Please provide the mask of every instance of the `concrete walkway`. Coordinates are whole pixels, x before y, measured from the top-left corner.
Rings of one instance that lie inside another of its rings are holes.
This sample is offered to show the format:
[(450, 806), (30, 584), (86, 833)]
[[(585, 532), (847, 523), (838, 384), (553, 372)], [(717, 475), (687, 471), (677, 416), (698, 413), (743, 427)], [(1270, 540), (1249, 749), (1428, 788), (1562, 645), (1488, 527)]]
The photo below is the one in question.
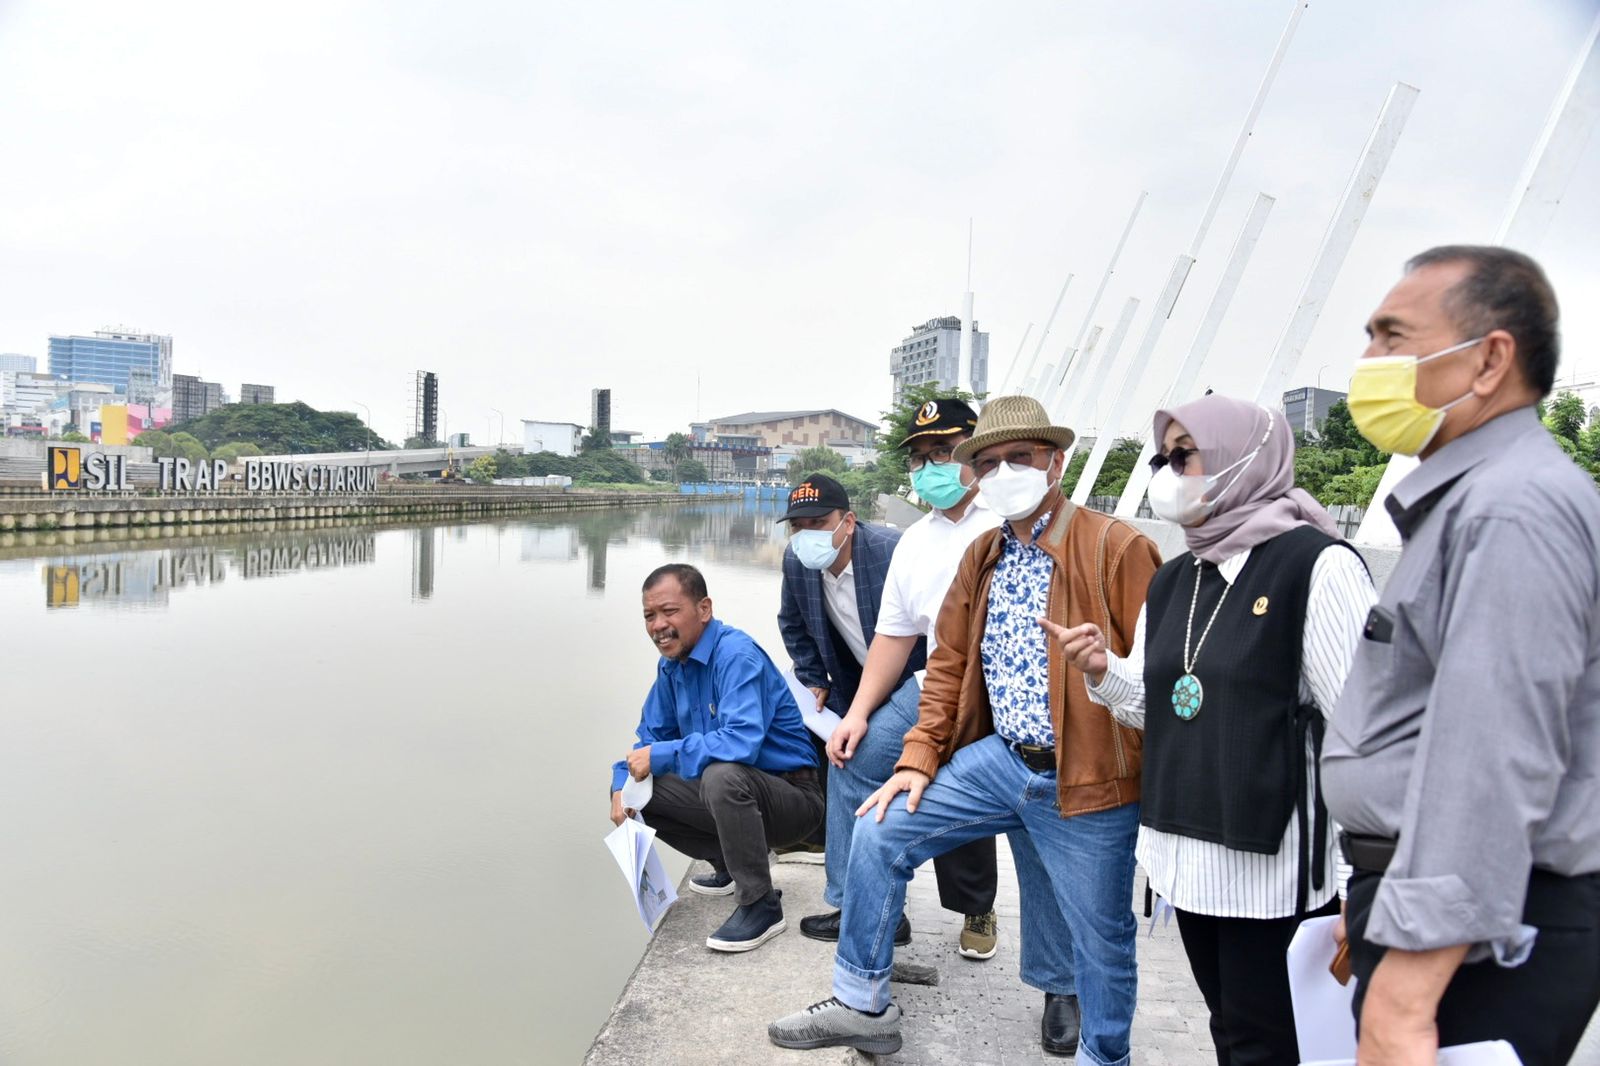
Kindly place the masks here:
[[(680, 888), (680, 900), (662, 924), (586, 1058), (588, 1066), (639, 1064), (863, 1063), (870, 1059), (851, 1050), (784, 1051), (767, 1042), (766, 1023), (830, 995), (833, 946), (800, 936), (799, 918), (822, 911), (822, 867), (781, 862), (773, 868), (775, 885), (783, 890), (788, 931), (754, 952), (729, 956), (707, 950), (703, 941), (732, 910), (732, 897), (704, 897)], [(1043, 994), (1023, 985), (1018, 976), (1018, 896), (1009, 848), (1000, 845), (1000, 948), (995, 958), (981, 963), (961, 958), (955, 950), (961, 920), (939, 908), (932, 870), (925, 867), (911, 885), (906, 908), (914, 929), (912, 944), (896, 954), (901, 961), (937, 966), (941, 976), (938, 987), (895, 984), (895, 997), (905, 1014), (903, 1050), (877, 1061), (898, 1064), (983, 1064), (1058, 1063), (1070, 1060), (1045, 1055), (1038, 1046)], [(1134, 1066), (1201, 1066), (1215, 1062), (1204, 1003), (1190, 976), (1175, 924), (1150, 931), (1148, 920), (1139, 918), (1139, 1002), (1132, 1035)], [(1139, 875), (1136, 904), (1142, 911), (1143, 875)]]

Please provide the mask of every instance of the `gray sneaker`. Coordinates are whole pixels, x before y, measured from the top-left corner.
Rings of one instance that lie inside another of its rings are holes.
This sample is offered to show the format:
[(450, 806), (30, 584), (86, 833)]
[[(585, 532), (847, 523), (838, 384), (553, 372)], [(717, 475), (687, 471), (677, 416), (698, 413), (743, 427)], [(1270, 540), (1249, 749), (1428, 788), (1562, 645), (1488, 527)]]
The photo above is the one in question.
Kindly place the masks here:
[(886, 1055), (899, 1051), (902, 1044), (900, 1029), (901, 1010), (892, 1002), (882, 1016), (875, 1016), (855, 1010), (832, 997), (769, 1024), (769, 1040), (779, 1047), (798, 1049), (814, 1049), (835, 1046), (848, 1046), (867, 1054)]

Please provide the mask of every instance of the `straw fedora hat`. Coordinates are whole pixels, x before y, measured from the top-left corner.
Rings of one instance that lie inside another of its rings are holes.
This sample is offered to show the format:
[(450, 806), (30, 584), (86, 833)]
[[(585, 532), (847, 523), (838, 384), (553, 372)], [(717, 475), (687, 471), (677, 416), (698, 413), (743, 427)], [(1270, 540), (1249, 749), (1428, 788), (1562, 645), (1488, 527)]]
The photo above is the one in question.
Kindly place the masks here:
[(968, 462), (977, 452), (994, 445), (1017, 440), (1044, 440), (1063, 450), (1069, 447), (1075, 438), (1074, 430), (1052, 424), (1042, 405), (1032, 397), (1021, 395), (1003, 395), (989, 401), (983, 408), (977, 420), (973, 435), (954, 449), (953, 456), (958, 462)]

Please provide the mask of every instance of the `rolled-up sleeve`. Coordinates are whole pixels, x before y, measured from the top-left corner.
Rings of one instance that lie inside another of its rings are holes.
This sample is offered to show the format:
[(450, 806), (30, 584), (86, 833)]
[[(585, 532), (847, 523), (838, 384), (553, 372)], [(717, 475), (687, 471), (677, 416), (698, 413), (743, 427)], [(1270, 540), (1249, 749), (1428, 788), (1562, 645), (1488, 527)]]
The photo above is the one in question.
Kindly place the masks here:
[(1574, 529), (1524, 516), (1494, 515), (1470, 519), (1453, 535), (1439, 593), (1438, 656), (1407, 787), (1396, 854), (1380, 884), (1366, 931), (1369, 940), (1395, 948), (1420, 951), (1470, 943), (1469, 962), (1492, 956), (1501, 965), (1518, 965), (1531, 950), (1536, 931), (1521, 921), (1532, 860), (1533, 836), (1549, 815), (1572, 753), (1567, 711), (1585, 668), (1596, 589), (1595, 562)]

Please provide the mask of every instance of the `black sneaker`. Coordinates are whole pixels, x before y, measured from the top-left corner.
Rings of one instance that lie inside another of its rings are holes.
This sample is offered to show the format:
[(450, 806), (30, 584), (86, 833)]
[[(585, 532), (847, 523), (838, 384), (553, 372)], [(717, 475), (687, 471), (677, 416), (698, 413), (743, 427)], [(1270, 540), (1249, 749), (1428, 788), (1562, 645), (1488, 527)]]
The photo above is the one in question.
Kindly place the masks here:
[(695, 876), (690, 879), (689, 886), (691, 890), (699, 894), (711, 896), (719, 896), (731, 894), (735, 891), (735, 885), (731, 876), (727, 873), (713, 870), (709, 873)]
[(786, 925), (781, 905), (781, 891), (773, 890), (764, 898), (753, 903), (738, 906), (732, 915), (705, 941), (709, 949), (724, 952), (739, 952), (750, 951), (785, 931)]
[[(802, 935), (811, 939), (829, 942), (838, 942), (842, 920), (842, 911), (836, 910), (829, 914), (809, 916), (801, 919), (800, 928)], [(895, 946), (907, 946), (911, 940), (911, 925), (903, 914), (896, 928), (893, 942)]]

